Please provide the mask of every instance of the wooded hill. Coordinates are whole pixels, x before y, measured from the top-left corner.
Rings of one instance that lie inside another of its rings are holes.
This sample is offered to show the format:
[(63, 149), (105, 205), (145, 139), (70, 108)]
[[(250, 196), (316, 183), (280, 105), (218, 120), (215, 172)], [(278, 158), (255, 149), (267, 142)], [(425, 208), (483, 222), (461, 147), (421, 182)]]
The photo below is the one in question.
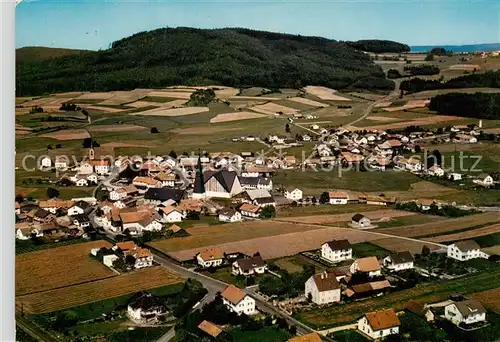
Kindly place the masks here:
[(259, 86), (270, 88), (297, 88), (307, 85), (320, 85), (338, 89), (353, 87), (372, 90), (377, 89), (389, 90), (394, 89), (394, 81), (387, 80), (381, 68), (371, 62), (369, 56), (345, 43), (318, 37), (311, 37), (235, 28), (219, 29), (166, 28), (138, 33), (113, 43), (111, 48), (103, 51), (93, 51), (41, 60), (17, 58), (16, 92), (18, 96), (70, 91), (97, 91), (128, 90), (138, 88), (153, 88), (184, 84), (189, 85), (217, 84), (236, 87)]
[(472, 88), (486, 87), (493, 88), (500, 88), (500, 71), (489, 71), (482, 73), (478, 72), (457, 77), (444, 82), (441, 80), (427, 80), (419, 78), (414, 78), (402, 81), (400, 87), (401, 89), (410, 93), (419, 92), (428, 90), (449, 89)]

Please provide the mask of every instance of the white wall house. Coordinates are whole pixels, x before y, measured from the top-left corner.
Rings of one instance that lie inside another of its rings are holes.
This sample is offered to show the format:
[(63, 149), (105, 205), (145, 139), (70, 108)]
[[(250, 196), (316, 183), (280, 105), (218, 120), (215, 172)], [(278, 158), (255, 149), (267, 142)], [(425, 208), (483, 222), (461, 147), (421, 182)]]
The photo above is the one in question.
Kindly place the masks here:
[(327, 304), (335, 302), (339, 302), (341, 297), (341, 288), (338, 282), (334, 273), (330, 273), (327, 271), (312, 276), (306, 281), (305, 286), (305, 296), (309, 298), (310, 295), (312, 301), (318, 305)]
[(231, 273), (234, 275), (243, 275), (247, 276), (257, 274), (264, 274), (268, 267), (260, 255), (249, 258), (240, 259), (233, 262)]
[(321, 254), (322, 258), (334, 263), (346, 260), (352, 259), (352, 247), (348, 240), (333, 240), (325, 243), (321, 247)]
[(347, 204), (348, 202), (348, 194), (345, 192), (336, 191), (332, 191), (330, 192), (329, 193), (329, 203), (332, 204)]
[(447, 256), (456, 260), (463, 261), (479, 258), (488, 259), (489, 255), (481, 251), (479, 245), (475, 241), (471, 240), (462, 240), (464, 241), (459, 241), (452, 244), (448, 246), (447, 251)]
[(204, 268), (212, 267), (216, 267), (222, 265), (224, 257), (224, 255), (222, 251), (218, 248), (209, 248), (202, 251), (196, 255), (196, 258), (198, 265)]
[(260, 214), (260, 207), (252, 204), (247, 203), (243, 203), (239, 209), (242, 215), (243, 216), (251, 218), (258, 218)]
[(158, 298), (151, 294), (147, 293), (138, 298), (135, 302), (128, 305), (127, 310), (127, 314), (131, 320), (138, 322), (156, 320), (158, 316), (165, 314), (167, 311), (167, 309), (162, 301)]
[(414, 268), (414, 259), (410, 252), (401, 252), (399, 253), (395, 253), (390, 255), (383, 259), (383, 263), (386, 268), (393, 271), (401, 271)]
[(359, 228), (363, 228), (370, 227), (371, 225), (371, 220), (367, 217), (363, 215), (358, 213), (359, 214), (355, 214), (351, 219), (351, 225), (354, 227)]
[(224, 222), (238, 222), (242, 220), (242, 216), (241, 213), (233, 209), (229, 208), (224, 208), (220, 210), (219, 215), (219, 221)]
[(489, 187), (493, 185), (494, 184), (494, 180), (492, 176), (490, 175), (483, 174), (478, 177), (478, 179), (474, 179), (473, 182), (474, 183), (485, 187)]
[(229, 310), (238, 314), (242, 314), (251, 315), (257, 313), (255, 306), (255, 300), (240, 289), (233, 285), (229, 285), (221, 294), (223, 302)]
[(444, 171), (442, 168), (437, 165), (433, 165), (435, 166), (430, 167), (427, 171), (428, 174), (432, 176), (443, 177), (445, 172)]
[(445, 318), (451, 322), (456, 325), (462, 324), (471, 324), (486, 321), (486, 311), (482, 304), (475, 300), (464, 300), (466, 301), (456, 302), (450, 304), (445, 307)]
[(350, 270), (351, 274), (358, 272), (366, 273), (371, 277), (377, 276), (381, 275), (381, 271), (379, 263), (376, 257), (365, 257), (367, 258), (363, 258), (355, 260), (353, 264), (350, 266)]
[(398, 318), (393, 309), (388, 309), (388, 310), (366, 313), (363, 317), (358, 320), (358, 330), (364, 334), (375, 340), (384, 338), (389, 335), (399, 334), (399, 328), (401, 324)]
[(43, 168), (50, 168), (52, 166), (52, 162), (50, 158), (47, 156), (46, 156), (42, 158), (40, 162), (40, 166)]
[(303, 191), (297, 188), (286, 188), (284, 194), (285, 198), (286, 198), (293, 201), (297, 201), (302, 199), (303, 195)]
[(118, 259), (119, 259), (117, 255), (112, 254), (110, 255), (105, 255), (103, 258), (103, 264), (111, 268), (113, 266), (113, 262)]
[(164, 208), (160, 209), (163, 213), (162, 218), (163, 216), (163, 220), (169, 223), (180, 222), (182, 221), (183, 217), (183, 213), (179, 210), (172, 206)]

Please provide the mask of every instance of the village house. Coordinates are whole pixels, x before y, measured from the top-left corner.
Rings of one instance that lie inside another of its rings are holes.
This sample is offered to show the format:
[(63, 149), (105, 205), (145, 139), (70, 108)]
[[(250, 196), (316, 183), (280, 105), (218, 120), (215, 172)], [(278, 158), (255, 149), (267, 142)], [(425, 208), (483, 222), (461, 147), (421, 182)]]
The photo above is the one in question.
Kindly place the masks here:
[(75, 178), (74, 176), (73, 180), (76, 186), (81, 187), (88, 186), (88, 182), (87, 177), (85, 174), (77, 174), (79, 175), (75, 175)]
[(105, 175), (109, 174), (111, 164), (110, 160), (106, 159), (99, 160), (95, 159), (96, 160), (91, 160), (87, 162), (93, 167), (93, 172), (97, 173), (99, 175)]
[(134, 196), (138, 194), (139, 190), (132, 184), (119, 188), (116, 188), (112, 190), (109, 194), (109, 199), (112, 201), (118, 201), (130, 196)]
[(452, 181), (457, 181), (462, 180), (462, 174), (458, 173), (449, 173), (448, 175), (447, 173), (447, 178)]
[(229, 208), (225, 207), (227, 208), (222, 208), (219, 212), (219, 221), (224, 222), (238, 222), (242, 220), (242, 216), (240, 212), (236, 211), (235, 209)]
[(477, 143), (478, 142), (477, 138), (472, 135), (466, 134), (457, 134), (454, 139), (455, 142), (465, 144)]
[(241, 275), (248, 276), (256, 274), (264, 274), (268, 267), (260, 255), (255, 256), (236, 260), (232, 265), (232, 274), (238, 276), (236, 275)]
[(424, 211), (426, 211), (430, 210), (432, 205), (434, 204), (435, 206), (436, 202), (434, 200), (428, 199), (422, 199), (415, 201), (415, 202), (420, 209)]
[(386, 280), (381, 280), (379, 281), (375, 281), (353, 285), (349, 286), (348, 288), (343, 291), (343, 295), (349, 298), (356, 299), (367, 298), (365, 297), (381, 295), (386, 292), (392, 285)]
[(146, 293), (141, 295), (138, 299), (128, 305), (127, 310), (127, 314), (130, 319), (135, 322), (142, 323), (156, 321), (158, 320), (158, 317), (165, 315), (168, 311), (166, 306), (161, 298), (149, 293)]
[(161, 181), (151, 177), (150, 177), (137, 176), (133, 179), (132, 184), (139, 189), (160, 188), (162, 184)]
[(405, 170), (412, 172), (418, 172), (422, 171), (424, 166), (423, 163), (421, 163), (419, 159), (415, 158), (408, 158), (410, 159), (404, 158), (400, 159), (396, 161), (396, 166), (397, 166), (402, 169)]
[(76, 202), (69, 208), (68, 209), (68, 215), (71, 216), (79, 214), (86, 214), (90, 213), (92, 210), (91, 206), (88, 202), (81, 200)]
[(388, 309), (379, 311), (367, 313), (362, 317), (358, 321), (358, 330), (364, 334), (375, 340), (381, 339), (389, 335), (399, 334), (399, 328), (401, 324), (399, 319), (393, 309)]
[(286, 187), (285, 190), (284, 194), (285, 198), (290, 199), (288, 200), (296, 201), (301, 200), (303, 195), (302, 190), (299, 189), (295, 187)]
[(170, 173), (160, 172), (162, 173), (159, 173), (153, 178), (161, 182), (161, 186), (164, 187), (174, 187), (175, 185), (176, 175), (172, 173), (168, 174)]
[(72, 216), (73, 222), (73, 224), (77, 227), (82, 229), (85, 228), (90, 227), (91, 225), (89, 217), (85, 214), (80, 214)]
[(54, 166), (56, 170), (64, 171), (65, 170), (69, 167), (69, 159), (65, 156), (56, 156), (55, 159)]
[(478, 178), (473, 180), (473, 183), (486, 187), (489, 187), (493, 185), (494, 184), (494, 180), (492, 176), (488, 174), (484, 173), (483, 173), (476, 177)]
[(78, 169), (78, 173), (81, 174), (90, 174), (94, 172), (94, 167), (88, 162), (90, 161), (83, 161), (80, 165)]
[(49, 211), (53, 214), (56, 214), (59, 209), (63, 209), (66, 210), (73, 206), (74, 202), (72, 201), (66, 200), (50, 199), (48, 200), (39, 202), (38, 205), (41, 208)]
[(166, 207), (160, 208), (159, 210), (162, 215), (163, 220), (169, 223), (177, 222), (181, 222), (184, 217), (185, 217), (182, 211), (177, 208), (173, 206), (168, 206)]
[(393, 199), (386, 198), (382, 196), (365, 195), (364, 200), (368, 205), (382, 205), (384, 206), (394, 201)]
[(305, 283), (305, 296), (309, 298), (310, 297), (313, 302), (318, 305), (327, 304), (340, 301), (341, 293), (341, 288), (338, 282), (334, 273), (330, 273), (327, 271), (311, 276)]
[(180, 203), (184, 195), (184, 191), (179, 189), (171, 188), (150, 188), (144, 193), (144, 198), (145, 202), (157, 205), (169, 200), (173, 200), (176, 203)]
[(240, 177), (240, 183), (242, 187), (243, 190), (248, 190), (259, 189), (271, 191), (273, 187), (273, 183), (271, 179), (259, 176), (257, 177)]
[(216, 267), (222, 265), (224, 257), (224, 255), (221, 249), (217, 247), (213, 248), (209, 248), (204, 250), (200, 252), (196, 255), (196, 258), (198, 265), (204, 268), (212, 267)]
[(348, 196), (347, 192), (343, 191), (329, 191), (328, 193), (329, 199), (329, 203), (332, 204), (347, 204), (348, 200)]
[(358, 272), (364, 273), (368, 274), (368, 276), (372, 277), (381, 275), (381, 271), (379, 263), (376, 257), (365, 257), (367, 258), (363, 258), (355, 260), (353, 264), (350, 266), (350, 270), (351, 274)]
[(442, 177), (443, 177), (445, 172), (444, 171), (441, 167), (437, 165), (434, 165), (427, 170), (427, 174), (431, 176)]
[(418, 302), (414, 300), (409, 300), (411, 301), (406, 302), (404, 306), (405, 310), (406, 310), (419, 316), (423, 318), (428, 322), (430, 322), (434, 321), (435, 317), (434, 313), (432, 311), (427, 305), (423, 305)]
[(153, 264), (153, 256), (150, 250), (146, 248), (142, 248), (138, 247), (126, 253), (129, 255), (133, 256), (135, 260), (134, 267), (136, 269), (138, 269), (146, 267), (151, 267)]
[(229, 285), (221, 294), (223, 302), (230, 311), (240, 314), (252, 315), (256, 313), (255, 304), (255, 300), (240, 289), (233, 285)]
[(448, 245), (447, 250), (447, 257), (457, 260), (461, 261), (465, 261), (479, 258), (488, 259), (489, 255), (481, 251), (480, 246), (473, 240), (462, 240)]
[(160, 217), (154, 210), (145, 208), (141, 209), (133, 208), (133, 211), (121, 211), (119, 215), (122, 223), (122, 227), (123, 231), (132, 229), (136, 229), (140, 234), (143, 230), (150, 231), (160, 231), (163, 226), (160, 221)]
[(44, 156), (40, 161), (40, 168), (51, 168), (52, 164), (52, 161), (50, 157), (46, 156)]
[(351, 225), (356, 228), (362, 228), (371, 227), (371, 220), (367, 217), (361, 214), (357, 213), (351, 219)]
[(259, 218), (261, 209), (260, 208), (259, 206), (247, 203), (244, 203), (240, 206), (239, 211), (240, 211), (242, 216), (244, 217), (255, 218)]
[(334, 263), (346, 260), (352, 259), (352, 246), (347, 239), (342, 240), (334, 240), (327, 242), (323, 243), (321, 247), (321, 254), (322, 258)]
[(410, 252), (406, 251), (404, 252), (394, 253), (388, 256), (383, 259), (383, 263), (386, 268), (393, 271), (401, 271), (415, 268), (414, 267), (414, 258)]
[(445, 309), (445, 318), (457, 326), (461, 324), (466, 324), (468, 325), (480, 322), (486, 322), (486, 311), (482, 304), (478, 301), (474, 300), (463, 300), (465, 301), (455, 302), (446, 306)]

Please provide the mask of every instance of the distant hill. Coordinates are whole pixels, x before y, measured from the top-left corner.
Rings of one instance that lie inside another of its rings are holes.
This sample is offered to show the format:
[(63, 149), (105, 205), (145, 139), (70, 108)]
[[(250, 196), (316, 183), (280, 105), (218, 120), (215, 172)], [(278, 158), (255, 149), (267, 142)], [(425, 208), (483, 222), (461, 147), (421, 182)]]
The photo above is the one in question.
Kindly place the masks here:
[(141, 87), (154, 88), (182, 84), (189, 85), (218, 84), (235, 87), (250, 86), (260, 86), (268, 88), (297, 88), (307, 85), (321, 85), (337, 89), (356, 88), (389, 90), (394, 88), (394, 82), (386, 79), (382, 69), (371, 61), (369, 56), (345, 43), (318, 37), (311, 37), (235, 28), (217, 29), (166, 28), (138, 33), (113, 43), (111, 49), (100, 51), (89, 51), (52, 58), (34, 58), (27, 54), (19, 54), (17, 61), (16, 90), (18, 95), (36, 95), (45, 93), (80, 90), (89, 91), (127, 90)]
[(16, 50), (16, 62), (28, 62), (43, 61), (64, 56), (80, 54), (89, 50), (81, 50), (60, 48), (42, 47), (24, 47)]
[(411, 46), (411, 52), (417, 52), (415, 53), (424, 52), (429, 52), (432, 48), (441, 47), (445, 48), (445, 50), (455, 52), (464, 52), (493, 51), (500, 50), (500, 43), (493, 43), (491, 44), (483, 44), (461, 45), (447, 45), (425, 46)]
[(409, 52), (410, 48), (408, 45), (393, 41), (385, 40), (361, 40), (357, 41), (347, 42), (345, 43), (359, 50), (375, 53), (386, 53), (384, 52), (392, 53), (396, 53)]

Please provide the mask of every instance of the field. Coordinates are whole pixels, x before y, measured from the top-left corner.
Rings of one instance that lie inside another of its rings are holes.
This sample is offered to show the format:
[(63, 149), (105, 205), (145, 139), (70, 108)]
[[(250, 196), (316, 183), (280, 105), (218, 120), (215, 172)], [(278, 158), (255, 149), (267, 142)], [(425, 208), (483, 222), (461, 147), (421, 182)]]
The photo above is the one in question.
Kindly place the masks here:
[(357, 204), (347, 204), (345, 205), (314, 205), (293, 207), (286, 207), (280, 208), (277, 212), (277, 216), (276, 220), (284, 219), (285, 222), (287, 220), (283, 218), (290, 218), (290, 221), (296, 221), (297, 218), (301, 216), (322, 215), (342, 214), (351, 213), (353, 215), (358, 212), (367, 212), (376, 211), (381, 209), (381, 207), (377, 205)]
[(180, 116), (196, 114), (210, 111), (208, 107), (185, 107), (183, 108), (177, 108), (165, 109), (161, 108), (160, 110), (154, 110), (142, 112), (135, 113), (135, 115), (158, 116)]
[(350, 129), (355, 130), (365, 129), (376, 130), (382, 130), (393, 129), (404, 128), (411, 125), (416, 126), (422, 126), (438, 124), (446, 125), (452, 121), (460, 121), (465, 119), (461, 117), (442, 115), (429, 115), (429, 116), (417, 118), (413, 120), (409, 121), (390, 123), (378, 125), (374, 125), (362, 126), (363, 122), (360, 123), (360, 127), (356, 126), (349, 126)]
[(145, 127), (137, 125), (129, 124), (122, 124), (120, 125), (111, 125), (93, 126), (89, 126), (88, 129), (91, 133), (108, 132), (119, 132), (134, 131), (146, 129)]
[(103, 241), (93, 241), (93, 242), (64, 246), (30, 253), (26, 253), (16, 256), (16, 296), (39, 292), (97, 280), (116, 276), (116, 273), (96, 260), (92, 260), (89, 256), (91, 248), (108, 247), (112, 246), (107, 242)]
[(16, 306), (22, 305), (24, 311), (31, 314), (38, 314), (56, 311), (95, 302), (128, 294), (182, 282), (182, 280), (178, 275), (171, 272), (162, 267), (154, 267), (137, 270), (107, 279), (98, 280), (37, 293), (16, 297)]
[(311, 100), (306, 98), (298, 97), (292, 97), (294, 98), (289, 98), (288, 100), (314, 107), (327, 107), (330, 105), (317, 101)]
[(314, 266), (317, 274), (326, 270), (325, 266), (306, 257), (299, 254), (292, 256), (278, 259), (270, 261), (281, 268), (286, 270), (290, 273), (302, 272), (304, 266)]
[[(469, 231), (445, 235), (438, 236), (429, 238), (425, 238), (426, 241), (439, 242), (437, 243), (450, 242), (461, 240), (473, 239), (477, 237), (498, 233), (500, 232), (500, 224), (491, 225), (486, 227), (474, 229)], [(498, 212), (497, 215), (498, 217)]]
[(243, 342), (286, 342), (291, 336), (287, 331), (282, 329), (278, 329), (275, 327), (264, 327), (263, 329), (256, 331), (244, 331), (238, 328), (230, 329), (229, 333), (233, 338), (234, 341)]
[(274, 115), (280, 112), (287, 115), (291, 115), (297, 113), (298, 111), (296, 109), (284, 106), (269, 102), (264, 104), (248, 108), (259, 113), (271, 115)]
[(500, 268), (496, 268), (487, 272), (471, 275), (467, 277), (448, 281), (438, 281), (420, 285), (411, 289), (398, 291), (386, 296), (345, 304), (335, 305), (328, 308), (319, 308), (294, 314), (294, 317), (314, 328), (321, 329), (337, 326), (353, 322), (363, 314), (370, 311), (386, 308), (393, 308), (400, 311), (408, 300), (415, 300), (421, 304), (435, 302), (447, 299), (448, 295), (458, 293), (471, 294), (485, 291), (497, 287), (500, 274)]
[(426, 246), (432, 251), (441, 249), (442, 247), (435, 245), (431, 243), (427, 243), (423, 240), (420, 242), (392, 237), (387, 238), (383, 238), (372, 241), (372, 243), (382, 248), (392, 251), (397, 252), (401, 252), (408, 251), (414, 254), (421, 253), (423, 247)]
[(41, 137), (52, 138), (52, 139), (61, 140), (77, 140), (84, 139), (90, 137), (89, 133), (86, 130), (82, 129), (75, 129), (71, 130), (65, 130), (44, 134), (39, 136)]
[(484, 305), (490, 310), (497, 312), (495, 313), (500, 313), (500, 287), (486, 291), (474, 294), (473, 298), (479, 301)]
[[(341, 213), (333, 215), (320, 215), (295, 217), (283, 218), (279, 218), (276, 220), (283, 221), (300, 223), (321, 224), (331, 224), (343, 222), (350, 222), (353, 215), (352, 213), (340, 214)], [(410, 216), (415, 215), (415, 213), (406, 211), (401, 211), (390, 209), (383, 209), (374, 211), (360, 212), (360, 213), (368, 217), (372, 220), (377, 220), (383, 218), (390, 218)]]
[(339, 101), (351, 101), (350, 99), (337, 95), (333, 94), (338, 92), (337, 91), (326, 87), (316, 86), (307, 86), (303, 89), (307, 92), (305, 93), (311, 94), (317, 97), (322, 100)]
[(377, 232), (407, 237), (412, 237), (427, 236), (433, 234), (440, 234), (456, 230), (471, 227), (480, 224), (494, 222), (499, 220), (498, 213), (494, 212), (490, 212), (486, 213), (483, 213), (466, 216), (458, 218), (449, 219), (444, 221), (440, 220), (440, 221), (415, 225), (411, 226), (390, 228), (384, 228), (376, 229)]
[(385, 111), (391, 112), (402, 111), (407, 109), (422, 108), (426, 107), (430, 102), (430, 100), (410, 100), (412, 101), (408, 101), (404, 106), (390, 107), (384, 108)]
[(215, 117), (211, 119), (210, 118), (210, 123), (217, 123), (242, 120), (251, 119), (264, 117), (265, 115), (249, 112), (234, 112), (232, 113), (227, 113), (219, 114)]
[(493, 246), (484, 248), (481, 250), (488, 254), (493, 255), (500, 255), (500, 245), (495, 245)]

